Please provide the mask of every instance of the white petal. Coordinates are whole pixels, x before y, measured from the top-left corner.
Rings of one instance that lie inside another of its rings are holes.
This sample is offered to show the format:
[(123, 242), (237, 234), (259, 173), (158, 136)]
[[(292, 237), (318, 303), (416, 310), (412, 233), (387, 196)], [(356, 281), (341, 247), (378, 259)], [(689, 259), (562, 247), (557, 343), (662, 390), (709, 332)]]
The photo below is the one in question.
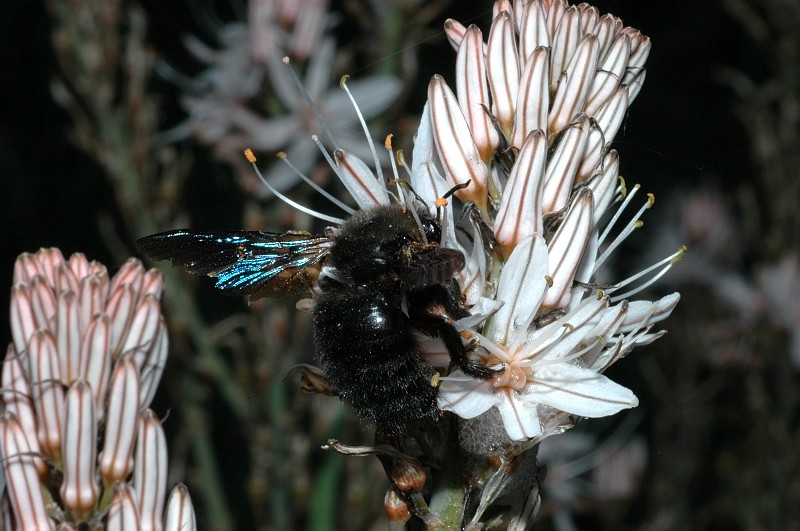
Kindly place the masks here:
[(565, 364), (546, 365), (536, 369), (534, 382), (526, 396), (526, 400), (551, 406), (563, 411), (585, 417), (601, 417), (615, 414), (621, 410), (638, 406), (638, 400), (632, 391), (593, 371), (564, 363)]
[(540, 235), (532, 235), (524, 240), (517, 246), (504, 267), (499, 280), (496, 299), (505, 303), (492, 320), (487, 333), (491, 340), (500, 345), (508, 345), (515, 330), (522, 328), (527, 330), (526, 324), (539, 308), (547, 287), (546, 277), (548, 269), (547, 247)]
[(498, 406), (498, 410), (501, 415), (506, 432), (512, 440), (520, 440), (532, 438), (539, 436), (542, 432), (541, 426), (536, 408), (537, 404), (526, 400), (519, 400), (517, 392), (508, 390), (501, 393), (505, 398)]
[(497, 404), (498, 398), (489, 382), (475, 379), (467, 376), (460, 371), (456, 371), (449, 376), (442, 378), (437, 399), (439, 408), (446, 411), (450, 411), (465, 419), (473, 418), (485, 412)]
[(654, 302), (650, 301), (638, 301), (630, 302), (627, 315), (618, 332), (628, 332), (640, 328), (651, 325), (667, 318), (676, 306), (680, 298), (680, 294), (677, 292), (666, 296)]

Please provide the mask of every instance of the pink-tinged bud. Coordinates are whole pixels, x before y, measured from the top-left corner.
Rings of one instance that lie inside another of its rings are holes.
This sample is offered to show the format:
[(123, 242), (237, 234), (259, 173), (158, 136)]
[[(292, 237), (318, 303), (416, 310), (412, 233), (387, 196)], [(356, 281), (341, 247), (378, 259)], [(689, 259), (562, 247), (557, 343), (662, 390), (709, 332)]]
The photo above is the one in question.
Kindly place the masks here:
[(76, 278), (77, 279), (82, 279), (90, 274), (90, 268), (89, 261), (83, 253), (76, 252), (71, 255), (67, 264), (69, 268)]
[(5, 529), (28, 529), (43, 530), (54, 529), (53, 523), (48, 516), (44, 500), (42, 496), (36, 461), (36, 456), (32, 454), (22, 428), (13, 413), (6, 411), (0, 414), (0, 465), (6, 480), (6, 490), (10, 506), (14, 516), (15, 526)]
[(36, 259), (39, 263), (49, 286), (55, 292), (58, 285), (57, 280), (57, 273), (59, 266), (65, 263), (63, 255), (58, 248), (41, 248), (35, 255)]
[(481, 31), (476, 26), (471, 25), (460, 45), (456, 60), (456, 91), (460, 108), (467, 121), (474, 140), (483, 161), (488, 164), (492, 160), (495, 151), (499, 144), (499, 137), (495, 126), (486, 110), (492, 108), (487, 79), (484, 45)]
[(159, 327), (154, 340), (152, 348), (141, 370), (141, 384), (140, 407), (146, 407), (151, 403), (155, 394), (166, 364), (167, 360), (169, 345), (169, 341), (167, 333), (167, 326), (163, 318), (161, 318)]
[[(552, 5), (548, 16), (549, 33), (553, 36), (551, 40), (551, 76), (550, 81), (551, 93), (555, 92), (571, 58), (582, 36), (580, 32), (580, 13), (576, 6), (568, 6), (565, 0)], [(558, 27), (553, 27), (554, 23)]]
[(2, 401), (6, 411), (14, 414), (20, 426), (29, 446), (40, 477), (44, 477), (48, 467), (44, 460), (37, 456), (41, 455), (40, 445), (36, 433), (36, 418), (31, 396), (31, 391), (19, 357), (13, 345), (10, 343), (2, 368), (0, 382), (2, 389)]
[(104, 441), (104, 447), (99, 457), (99, 469), (104, 485), (112, 485), (119, 481), (124, 481), (133, 469), (133, 453), (139, 422), (140, 386), (138, 372), (132, 359), (128, 356), (124, 356), (118, 360), (114, 370), (108, 394), (108, 412), (106, 416), (106, 423)]
[(91, 386), (94, 392), (97, 413), (100, 419), (104, 419), (105, 396), (112, 362), (110, 354), (110, 330), (111, 326), (109, 316), (105, 314), (98, 314), (89, 324), (82, 341), (81, 350), (81, 375)]
[(574, 179), (585, 151), (590, 126), (588, 118), (582, 114), (576, 118), (574, 123), (564, 130), (549, 160), (545, 180), (542, 210), (546, 214), (560, 210), (566, 206), (573, 186)]
[(66, 291), (70, 291), (77, 294), (79, 290), (79, 280), (69, 267), (67, 263), (61, 263), (56, 270), (55, 287), (54, 292), (58, 294)]
[(30, 368), (29, 372), (31, 381), (33, 401), (37, 417), (37, 433), (42, 450), (49, 457), (55, 461), (60, 460), (61, 440), (61, 430), (63, 425), (64, 405), (64, 392), (61, 381), (60, 372), (55, 340), (51, 332), (43, 330), (37, 330), (33, 335), (29, 343)]
[(99, 488), (96, 481), (96, 449), (97, 427), (94, 396), (90, 387), (84, 380), (78, 380), (67, 390), (64, 420), (62, 460), (63, 464), (63, 479), (60, 491), (62, 501), (65, 507), (80, 521), (90, 514), (99, 495)]
[(197, 528), (194, 510), (188, 490), (185, 485), (178, 483), (172, 490), (168, 500), (164, 522), (164, 531), (196, 531)]
[(384, 502), (385, 509), (390, 522), (407, 522), (412, 518), (412, 513), (408, 503), (403, 494), (395, 487), (393, 487), (387, 491)]
[(570, 124), (578, 113), (582, 112), (590, 88), (595, 75), (599, 58), (599, 44), (595, 35), (587, 35), (580, 42), (563, 76), (559, 81), (558, 89), (553, 97), (552, 107), (549, 117), (549, 132), (557, 133)]
[(10, 315), (12, 337), (15, 348), (17, 352), (27, 352), (27, 341), (33, 334), (35, 330), (39, 327), (34, 311), (32, 299), (30, 295), (30, 289), (26, 284), (16, 283), (12, 288), (11, 294)]
[(160, 300), (164, 290), (164, 277), (162, 272), (156, 269), (149, 269), (144, 275), (142, 283), (141, 292), (142, 296), (145, 296), (149, 294), (154, 295), (156, 299)]
[(453, 19), (447, 19), (444, 24), (444, 30), (447, 37), (448, 41), (454, 50), (458, 51), (459, 47), (466, 32), (466, 28), (459, 22)]
[(553, 237), (549, 245), (549, 268), (553, 283), (550, 289), (546, 292), (541, 311), (545, 312), (566, 306), (570, 302), (572, 284), (583, 256), (588, 240), (593, 228), (592, 224), (593, 212), (593, 199), (591, 191), (584, 187), (575, 197), (561, 225)]
[(98, 315), (104, 312), (108, 286), (110, 281), (106, 275), (101, 275), (94, 274), (81, 278), (81, 288), (79, 294), (81, 318), (81, 329), (84, 334), (90, 322)]
[(488, 181), (488, 170), (470, 133), (468, 124), (458, 105), (456, 98), (441, 76), (435, 75), (429, 84), (428, 93), (434, 138), (445, 173), (446, 177), (451, 185), (457, 185), (470, 181), (470, 186), (455, 193), (461, 200), (474, 200), (479, 208), (485, 208), (487, 200), (486, 189)]
[(109, 507), (106, 527), (106, 531), (128, 531), (141, 529), (138, 508), (135, 499), (135, 495), (132, 488), (126, 483), (118, 483), (115, 487), (115, 491), (113, 499)]
[(136, 293), (140, 292), (145, 271), (141, 261), (135, 258), (129, 258), (122, 266), (118, 272), (114, 276), (111, 281), (109, 292), (111, 294), (123, 285), (130, 285)]
[(547, 125), (550, 99), (548, 83), (549, 77), (549, 50), (543, 46), (532, 51), (526, 63), (521, 77), (519, 91), (517, 95), (514, 124), (510, 144), (520, 150), (528, 135), (535, 130), (547, 130)]
[(147, 295), (137, 304), (125, 339), (120, 349), (120, 355), (130, 355), (134, 360), (137, 368), (141, 371), (149, 352), (153, 346), (161, 318), (159, 300), (153, 295)]
[[(521, 6), (524, 10), (521, 16), (516, 17), (520, 25), (519, 38), (519, 47), (520, 58), (524, 60), (530, 60), (530, 55), (535, 49), (540, 47), (545, 48), (550, 48), (550, 36), (547, 29), (547, 15), (541, 3), (537, 1), (530, 1), (528, 2), (515, 2), (515, 7)], [(546, 83), (549, 85), (549, 76)]]
[(60, 292), (57, 299), (56, 320), (56, 340), (59, 362), (61, 369), (62, 383), (69, 385), (81, 376), (79, 363), (81, 342), (81, 327), (79, 313), (79, 302), (75, 292), (69, 290)]
[(138, 501), (141, 529), (147, 531), (160, 531), (162, 527), (162, 516), (166, 492), (166, 483), (168, 470), (167, 451), (165, 435), (159, 421), (153, 412), (147, 408), (141, 415), (136, 447), (133, 477), (134, 488)]
[(115, 359), (120, 353), (120, 349), (127, 333), (135, 308), (137, 297), (134, 287), (130, 284), (119, 284), (115, 283), (116, 277), (112, 280), (112, 290), (105, 308), (105, 312), (110, 316), (110, 344), (111, 350), (108, 355)]
[(518, 156), (505, 187), (495, 223), (494, 232), (504, 257), (508, 258), (515, 247), (521, 240), (531, 235), (543, 233), (543, 221), (542, 208), (545, 170), (547, 165), (547, 137), (540, 129), (529, 134)]
[(44, 273), (38, 261), (33, 253), (26, 252), (19, 255), (14, 265), (13, 284), (20, 283), (29, 283), (36, 276), (43, 276)]
[(509, 12), (503, 11), (496, 16), (493, 23), (488, 37), (486, 65), (489, 85), (492, 97), (492, 113), (497, 119), (503, 132), (507, 138), (511, 136), (515, 107), (520, 79), (520, 67), (513, 24)]

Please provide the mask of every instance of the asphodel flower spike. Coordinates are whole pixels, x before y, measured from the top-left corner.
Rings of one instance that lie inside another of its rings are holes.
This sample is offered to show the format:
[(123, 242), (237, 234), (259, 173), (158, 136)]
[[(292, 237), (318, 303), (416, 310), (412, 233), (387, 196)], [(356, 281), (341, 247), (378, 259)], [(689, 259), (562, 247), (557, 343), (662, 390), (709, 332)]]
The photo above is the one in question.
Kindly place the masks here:
[[(631, 303), (624, 301), (667, 270), (683, 251), (628, 280), (615, 284), (596, 284), (598, 269), (624, 238), (641, 225), (637, 217), (653, 204), (651, 195), (623, 227), (619, 223), (639, 186), (629, 193), (618, 174), (619, 158), (609, 147), (644, 79), (644, 65), (651, 41), (613, 15), (602, 16), (590, 5), (569, 6), (565, 0), (533, 0), (525, 2), (496, 1), (493, 22), (485, 42), (481, 30), (449, 19), (444, 26), (456, 54), (456, 97), (441, 76), (435, 76), (429, 84), (430, 121), (438, 159), (450, 184), (472, 181), (455, 195), (478, 206), (486, 230), (474, 234), (493, 234), (493, 242), (478, 237), (473, 244), (489, 253), (481, 293), (466, 295), (474, 314), (461, 322), (463, 333), (477, 341), (476, 357), (486, 365), (505, 368), (503, 374), (483, 382), (456, 372), (442, 378), (439, 405), (463, 418), (462, 445), (478, 454), (518, 454), (545, 437), (568, 428), (579, 418), (611, 415), (639, 403), (632, 392), (601, 375), (604, 370), (636, 345), (652, 341), (651, 326), (668, 315), (678, 300), (677, 293), (656, 302)], [(641, 282), (638, 288), (620, 290), (633, 282)]]
[(165, 518), (167, 460), (163, 431), (157, 418), (148, 408), (161, 376), (167, 353), (166, 327), (159, 306), (164, 281), (158, 270), (146, 271), (139, 261), (131, 258), (112, 279), (104, 266), (75, 253), (66, 261), (58, 249), (43, 249), (34, 254), (25, 253), (16, 260), (11, 302), (12, 337), (2, 368), (2, 401), (4, 408), (0, 433), (0, 455), (10, 510), (3, 514), (13, 529), (67, 529), (87, 525), (92, 529), (194, 529), (192, 509), (184, 486), (173, 491), (172, 512)]

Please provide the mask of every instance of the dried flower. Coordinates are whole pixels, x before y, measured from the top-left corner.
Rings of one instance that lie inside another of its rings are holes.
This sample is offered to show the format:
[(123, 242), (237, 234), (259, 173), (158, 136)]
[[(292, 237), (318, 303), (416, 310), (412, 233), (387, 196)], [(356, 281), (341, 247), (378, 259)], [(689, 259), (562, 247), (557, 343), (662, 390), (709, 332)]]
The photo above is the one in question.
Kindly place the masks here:
[[(167, 354), (166, 326), (159, 308), (164, 279), (156, 269), (145, 271), (140, 261), (131, 258), (111, 280), (104, 266), (77, 253), (65, 260), (57, 248), (22, 254), (16, 261), (11, 301), (12, 341), (2, 367), (3, 410), (0, 434), (0, 456), (7, 481), (6, 492), (15, 528), (55, 529), (57, 525), (77, 526), (84, 523), (93, 529), (114, 528), (130, 522), (133, 529), (162, 529), (167, 467), (163, 428), (149, 407), (163, 370)], [(184, 487), (176, 487), (173, 505), (182, 505), (166, 529), (187, 529), (181, 525), (194, 521), (188, 496)]]

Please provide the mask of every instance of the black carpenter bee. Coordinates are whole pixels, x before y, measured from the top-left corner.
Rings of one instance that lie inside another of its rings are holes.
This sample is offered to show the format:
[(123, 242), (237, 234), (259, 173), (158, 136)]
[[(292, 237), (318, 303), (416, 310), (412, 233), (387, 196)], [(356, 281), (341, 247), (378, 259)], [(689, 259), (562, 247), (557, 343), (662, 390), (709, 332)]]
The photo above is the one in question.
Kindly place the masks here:
[(230, 295), (250, 295), (251, 299), (279, 296), (305, 287), (318, 293), (313, 310), (314, 337), (319, 362), (324, 375), (341, 399), (352, 405), (361, 418), (375, 424), (385, 435), (399, 437), (408, 434), (410, 428), (427, 420), (437, 420), (441, 414), (436, 403), (438, 389), (436, 372), (420, 351), (414, 337), (414, 330), (442, 340), (448, 351), (453, 365), (482, 380), (497, 372), (470, 359), (459, 332), (449, 322), (467, 315), (455, 274), (465, 266), (462, 252), (440, 246), (441, 224), (422, 209), (414, 216), (409, 207), (394, 204), (374, 207), (355, 213), (337, 229), (329, 229), (325, 236), (296, 232), (279, 233), (251, 231), (220, 233), (179, 230), (152, 235), (138, 240), (139, 249), (154, 260), (168, 259), (192, 272), (217, 278), (216, 287)]

